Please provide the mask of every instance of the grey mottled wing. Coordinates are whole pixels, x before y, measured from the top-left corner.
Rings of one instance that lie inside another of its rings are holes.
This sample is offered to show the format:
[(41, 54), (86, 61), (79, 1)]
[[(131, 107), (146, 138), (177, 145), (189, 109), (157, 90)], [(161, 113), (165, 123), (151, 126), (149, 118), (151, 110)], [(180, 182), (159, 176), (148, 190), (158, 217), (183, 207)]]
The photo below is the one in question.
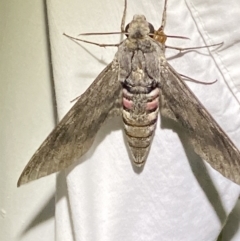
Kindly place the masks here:
[(97, 132), (106, 119), (109, 117), (120, 114), (119, 99), (121, 92), (121, 86), (118, 80), (118, 72), (113, 61), (100, 74), (86, 91), (78, 100), (75, 104), (46, 139), (33, 156), (23, 171), (18, 181), (18, 186), (31, 181), (58, 171), (62, 170), (70, 165), (85, 153), (89, 149), (93, 142)]
[(161, 114), (177, 121), (185, 128), (188, 133), (195, 152), (202, 158), (208, 162), (211, 166), (227, 178), (240, 185), (240, 152), (221, 128), (202, 105), (176, 72), (170, 65), (166, 65), (166, 72), (162, 74), (163, 79), (161, 88), (162, 92)]

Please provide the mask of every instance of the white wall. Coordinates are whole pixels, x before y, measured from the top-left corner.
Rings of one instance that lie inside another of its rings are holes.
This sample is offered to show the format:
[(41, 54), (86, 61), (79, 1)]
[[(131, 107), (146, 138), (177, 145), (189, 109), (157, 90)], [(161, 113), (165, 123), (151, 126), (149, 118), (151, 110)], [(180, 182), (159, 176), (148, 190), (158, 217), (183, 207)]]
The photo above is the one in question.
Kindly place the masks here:
[(17, 180), (28, 160), (54, 126), (55, 123), (51, 82), (50, 65), (48, 43), (46, 33), (45, 11), (43, 1), (41, 0), (26, 0), (22, 1), (14, 0), (1, 0), (0, 5), (0, 110), (1, 115), (0, 122), (0, 223), (0, 241), (25, 240), (23, 241), (42, 240), (46, 241), (54, 240), (54, 209), (55, 175), (39, 180), (37, 185), (32, 183), (17, 189)]

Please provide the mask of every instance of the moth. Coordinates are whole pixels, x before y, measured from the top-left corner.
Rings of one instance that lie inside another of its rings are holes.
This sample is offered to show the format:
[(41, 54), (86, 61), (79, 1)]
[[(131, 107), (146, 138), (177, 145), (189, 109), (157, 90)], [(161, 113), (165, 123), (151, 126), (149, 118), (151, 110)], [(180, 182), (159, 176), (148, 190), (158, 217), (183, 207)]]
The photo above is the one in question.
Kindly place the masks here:
[(45, 140), (33, 156), (23, 171), (18, 181), (18, 186), (52, 173), (60, 171), (69, 166), (89, 150), (98, 131), (107, 119), (118, 116), (122, 119), (127, 140), (130, 149), (136, 166), (144, 165), (150, 148), (159, 113), (163, 116), (179, 123), (187, 132), (194, 151), (203, 159), (224, 176), (240, 185), (240, 153), (233, 143), (195, 96), (185, 83), (181, 77), (167, 61), (165, 55), (165, 42), (167, 37), (164, 32), (166, 17), (167, 0), (165, 0), (161, 27), (156, 31), (143, 15), (135, 15), (124, 31), (123, 27), (126, 13), (126, 0), (122, 23), (122, 32), (126, 32), (127, 38), (118, 45), (118, 49), (113, 60), (97, 77), (87, 90), (80, 96), (75, 104)]

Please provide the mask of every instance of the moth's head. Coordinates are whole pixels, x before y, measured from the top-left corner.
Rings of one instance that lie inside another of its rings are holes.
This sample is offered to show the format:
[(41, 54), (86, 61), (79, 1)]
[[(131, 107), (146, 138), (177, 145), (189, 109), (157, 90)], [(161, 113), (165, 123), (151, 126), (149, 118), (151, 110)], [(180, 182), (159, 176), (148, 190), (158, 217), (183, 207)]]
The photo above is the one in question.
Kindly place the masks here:
[(153, 24), (148, 23), (144, 15), (134, 15), (133, 19), (127, 26), (126, 25), (125, 32), (129, 33), (126, 35), (130, 38), (136, 39), (140, 39), (144, 38), (150, 33), (154, 34), (154, 29), (152, 25)]

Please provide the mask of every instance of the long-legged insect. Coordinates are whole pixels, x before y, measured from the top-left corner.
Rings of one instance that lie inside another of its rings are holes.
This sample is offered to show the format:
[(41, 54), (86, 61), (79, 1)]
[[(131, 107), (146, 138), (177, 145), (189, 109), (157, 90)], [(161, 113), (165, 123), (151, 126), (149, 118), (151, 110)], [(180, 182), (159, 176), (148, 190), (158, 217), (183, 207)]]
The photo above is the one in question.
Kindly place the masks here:
[[(145, 163), (155, 129), (159, 112), (164, 116), (178, 122), (186, 131), (195, 152), (224, 176), (240, 185), (240, 152), (187, 86), (179, 75), (165, 59), (165, 42), (167, 37), (164, 33), (166, 17), (167, 0), (165, 0), (161, 27), (156, 32), (152, 25), (148, 23), (143, 15), (135, 15), (126, 28), (127, 38), (118, 45), (118, 50), (113, 60), (99, 75), (83, 95), (81, 95), (75, 104), (50, 134), (33, 156), (25, 168), (18, 181), (18, 186), (28, 182), (64, 169), (70, 165), (88, 151), (94, 140), (95, 136), (99, 129), (106, 120), (114, 116), (121, 117), (124, 125), (124, 129), (133, 158), (134, 165), (140, 166)], [(125, 24), (126, 4), (125, 0), (125, 8), (122, 21), (121, 30)]]

